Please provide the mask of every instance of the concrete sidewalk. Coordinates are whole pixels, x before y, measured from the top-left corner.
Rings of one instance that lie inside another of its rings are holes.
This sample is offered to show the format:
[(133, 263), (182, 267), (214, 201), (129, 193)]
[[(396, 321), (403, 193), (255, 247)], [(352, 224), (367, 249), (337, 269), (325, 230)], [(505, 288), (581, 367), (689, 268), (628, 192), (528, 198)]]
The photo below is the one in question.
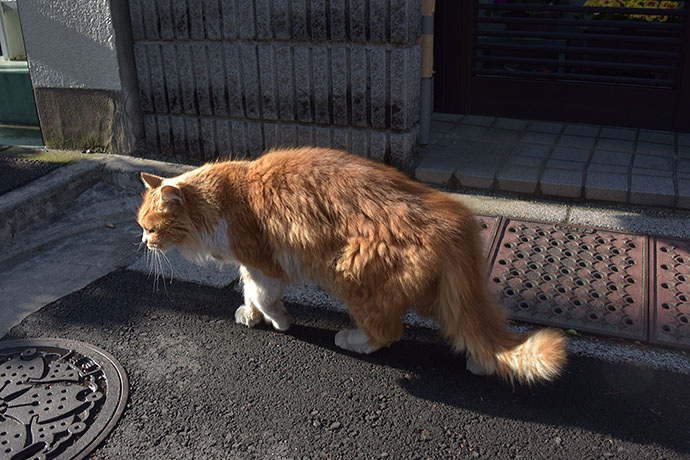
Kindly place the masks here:
[[(5, 237), (0, 242), (0, 333), (4, 333), (28, 315), (60, 297), (80, 289), (102, 276), (119, 268), (131, 266), (133, 270), (150, 271), (144, 254), (138, 253), (139, 231), (134, 216), (142, 189), (138, 175), (143, 170), (167, 176), (178, 174), (189, 167), (113, 155), (93, 155), (81, 161), (59, 169), (28, 185), (3, 196), (0, 215), (5, 216)], [(625, 232), (635, 232), (679, 238), (690, 238), (690, 218), (670, 211), (627, 207), (587, 206), (541, 200), (517, 200), (511, 197), (474, 193), (453, 194), (481, 215), (571, 225), (592, 225)], [(679, 352), (628, 343), (616, 343), (598, 339), (574, 337), (570, 344), (573, 350), (588, 355), (612, 354), (612, 359), (622, 359), (629, 362), (645, 360), (651, 365), (677, 370), (687, 369), (687, 356)], [(227, 286), (236, 279), (236, 273), (228, 268), (220, 270), (216, 267), (194, 267), (171, 253), (171, 263), (175, 270), (167, 276), (214, 286)], [(344, 310), (343, 305), (314, 287), (295, 287), (286, 293), (287, 300), (315, 306)], [(407, 320), (412, 324), (434, 326), (411, 315)], [(161, 279), (159, 289), (164, 289), (165, 280)]]

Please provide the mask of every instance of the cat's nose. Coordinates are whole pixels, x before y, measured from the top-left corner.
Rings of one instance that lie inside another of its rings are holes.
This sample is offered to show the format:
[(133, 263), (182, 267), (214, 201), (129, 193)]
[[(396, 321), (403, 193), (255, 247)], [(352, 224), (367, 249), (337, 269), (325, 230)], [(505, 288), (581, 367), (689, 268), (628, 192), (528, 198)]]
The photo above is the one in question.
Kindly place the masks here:
[(143, 231), (142, 236), (142, 243), (147, 244), (148, 244), (148, 236), (145, 231), (144, 233)]

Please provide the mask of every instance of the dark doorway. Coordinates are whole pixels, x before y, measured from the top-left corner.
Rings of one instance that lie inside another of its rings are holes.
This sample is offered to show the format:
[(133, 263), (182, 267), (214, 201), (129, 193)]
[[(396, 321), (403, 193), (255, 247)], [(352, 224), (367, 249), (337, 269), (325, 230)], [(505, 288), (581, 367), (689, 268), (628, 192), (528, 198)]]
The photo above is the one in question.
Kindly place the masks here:
[(434, 92), (434, 111), (448, 113), (468, 113), (521, 118), (555, 120), (669, 130), (690, 131), (690, 67), (688, 63), (689, 33), (687, 7), (684, 2), (651, 2), (669, 8), (628, 8), (605, 6), (586, 6), (603, 2), (564, 0), (526, 2), (505, 0), (471, 1), (439, 0), (436, 8), (434, 49), (436, 57)]

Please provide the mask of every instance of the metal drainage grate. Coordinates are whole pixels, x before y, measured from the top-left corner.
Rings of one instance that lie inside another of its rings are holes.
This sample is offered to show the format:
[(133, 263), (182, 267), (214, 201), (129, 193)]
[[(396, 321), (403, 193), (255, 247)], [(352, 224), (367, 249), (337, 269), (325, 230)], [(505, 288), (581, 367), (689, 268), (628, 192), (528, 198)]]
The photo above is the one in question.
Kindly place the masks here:
[(128, 395), (128, 380), (124, 369), (112, 356), (96, 347), (82, 342), (60, 339), (30, 339), (0, 342), (0, 457), (14, 460), (27, 459), (82, 459), (108, 435), (123, 413)]
[(490, 277), (490, 284), (497, 298), (508, 307), (513, 319), (596, 333), (641, 340), (647, 339), (645, 272), (646, 237), (578, 227), (508, 220), (500, 240)]
[(500, 218), (499, 217), (479, 216), (475, 216), (479, 223), (480, 229), (480, 237), (483, 249), (486, 256), (489, 257), (490, 251), (497, 231)]
[(686, 347), (690, 346), (690, 241), (663, 239), (655, 240), (654, 254), (655, 258), (654, 263), (655, 273), (653, 290), (654, 306), (651, 339), (652, 343)]

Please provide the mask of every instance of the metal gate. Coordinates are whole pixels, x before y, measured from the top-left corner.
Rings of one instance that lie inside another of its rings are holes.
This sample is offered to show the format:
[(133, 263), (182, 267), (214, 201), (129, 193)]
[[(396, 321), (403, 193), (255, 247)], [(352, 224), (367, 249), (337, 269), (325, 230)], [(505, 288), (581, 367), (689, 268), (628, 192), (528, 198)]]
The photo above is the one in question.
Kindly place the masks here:
[(436, 70), (435, 110), (443, 112), (471, 113), (537, 119), (548, 119), (686, 131), (690, 130), (690, 67), (688, 63), (688, 22), (687, 7), (684, 2), (604, 0), (564, 0), (521, 2), (505, 0), (456, 2), (447, 0), (437, 4), (436, 50), (440, 63)]

